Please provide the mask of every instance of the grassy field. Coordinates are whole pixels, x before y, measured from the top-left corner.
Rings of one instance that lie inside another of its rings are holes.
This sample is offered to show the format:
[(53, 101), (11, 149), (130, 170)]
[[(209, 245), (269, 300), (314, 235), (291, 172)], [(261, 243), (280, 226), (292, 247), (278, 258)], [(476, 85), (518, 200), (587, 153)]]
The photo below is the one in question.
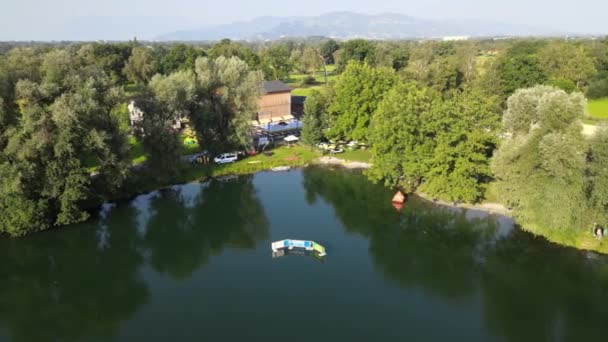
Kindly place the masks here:
[(302, 146), (297, 145), (292, 147), (284, 146), (276, 148), (270, 151), (273, 154), (269, 156), (262, 154), (242, 159), (234, 163), (221, 165), (214, 164), (210, 165), (196, 165), (188, 168), (181, 179), (185, 182), (210, 177), (214, 177), (231, 174), (248, 174), (270, 169), (274, 167), (285, 166), (297, 167), (306, 165), (310, 163), (321, 155), (317, 150)]
[(362, 162), (369, 163), (371, 159), (371, 152), (372, 151), (368, 150), (356, 149), (358, 150), (346, 150), (344, 153), (336, 155), (337, 158), (344, 159), (344, 160)]
[(588, 110), (590, 117), (598, 119), (608, 119), (608, 98), (604, 98), (604, 99), (593, 100), (589, 100), (588, 103)]
[[(312, 75), (302, 74), (291, 74), (288, 82), (287, 83), (290, 87), (294, 88), (291, 95), (298, 96), (309, 96), (314, 88), (315, 89), (319, 90), (326, 84), (325, 81), (324, 70), (319, 70)], [(335, 65), (328, 65), (327, 68), (328, 75), (327, 80), (328, 83), (334, 82), (338, 76), (334, 74)], [(308, 85), (302, 84), (302, 80), (307, 76), (311, 76), (315, 77), (316, 81), (314, 84), (310, 84)]]

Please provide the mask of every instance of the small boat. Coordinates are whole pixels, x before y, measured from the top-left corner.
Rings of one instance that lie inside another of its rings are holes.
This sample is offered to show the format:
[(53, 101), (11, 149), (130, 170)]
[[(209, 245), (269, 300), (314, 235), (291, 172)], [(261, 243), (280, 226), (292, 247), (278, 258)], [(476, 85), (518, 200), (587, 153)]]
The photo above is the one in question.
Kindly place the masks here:
[(288, 171), (292, 168), (289, 166), (277, 166), (279, 167), (275, 167), (271, 168), (271, 171), (277, 172), (284, 171)]

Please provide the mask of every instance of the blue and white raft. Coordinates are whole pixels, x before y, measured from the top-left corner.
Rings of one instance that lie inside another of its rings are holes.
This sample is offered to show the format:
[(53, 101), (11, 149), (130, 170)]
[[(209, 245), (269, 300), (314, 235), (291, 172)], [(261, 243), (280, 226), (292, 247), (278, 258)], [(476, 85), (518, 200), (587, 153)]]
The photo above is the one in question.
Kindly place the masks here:
[(276, 241), (271, 244), (271, 246), (273, 253), (276, 253), (287, 250), (299, 249), (315, 253), (322, 257), (326, 255), (325, 247), (313, 241), (303, 240), (298, 240), (286, 239), (284, 240)]

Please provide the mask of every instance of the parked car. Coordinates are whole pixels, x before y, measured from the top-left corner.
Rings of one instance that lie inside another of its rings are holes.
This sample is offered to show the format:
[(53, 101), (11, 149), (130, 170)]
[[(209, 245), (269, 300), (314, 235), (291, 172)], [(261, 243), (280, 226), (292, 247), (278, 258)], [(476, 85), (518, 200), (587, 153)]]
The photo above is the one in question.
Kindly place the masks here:
[(229, 163), (236, 162), (238, 158), (236, 153), (223, 153), (225, 154), (218, 155), (218, 156), (214, 158), (214, 162), (218, 164), (224, 164)]

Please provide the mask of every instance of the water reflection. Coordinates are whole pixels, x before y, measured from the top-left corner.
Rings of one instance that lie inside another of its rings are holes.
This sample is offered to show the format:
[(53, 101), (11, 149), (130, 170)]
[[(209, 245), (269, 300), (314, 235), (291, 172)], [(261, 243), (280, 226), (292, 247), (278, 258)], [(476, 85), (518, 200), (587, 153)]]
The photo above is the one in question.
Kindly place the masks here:
[(321, 198), (329, 203), (348, 231), (364, 235), (370, 239), (370, 254), (378, 270), (387, 278), (405, 289), (415, 288), (449, 300), (464, 300), (468, 298), (481, 298), (485, 322), (489, 329), (511, 341), (566, 341), (597, 340), (606, 333), (605, 325), (608, 315), (608, 264), (603, 256), (589, 260), (584, 253), (550, 244), (517, 229), (509, 229), (512, 223), (507, 219), (464, 210), (436, 206), (429, 202), (416, 198), (409, 200), (403, 213), (396, 213), (389, 203), (390, 195), (385, 189), (361, 181), (361, 174), (334, 171), (318, 168), (309, 168), (303, 171), (307, 198), (312, 202)]
[(131, 229), (112, 229), (135, 217), (135, 208), (124, 207), (120, 209), (120, 215), (113, 215), (104, 222), (111, 232), (101, 245), (93, 226), (74, 228), (69, 231), (53, 231), (18, 240), (0, 240), (0, 273), (2, 280), (0, 284), (0, 321), (9, 328), (13, 339), (19, 341), (107, 340), (112, 336), (122, 321), (132, 316), (148, 300), (148, 290), (136, 271), (143, 260), (138, 250), (139, 240), (135, 231)]
[(251, 176), (245, 176), (229, 181), (213, 181), (201, 185), (193, 184), (164, 191), (161, 195), (152, 199), (150, 205), (152, 214), (146, 225), (144, 241), (150, 253), (150, 264), (160, 272), (166, 273), (177, 279), (185, 279), (206, 263), (210, 255), (218, 253), (225, 247), (242, 248), (254, 248), (257, 241), (268, 237), (268, 224), (263, 208), (256, 195)]
[[(249, 177), (180, 186), (138, 197), (132, 202), (104, 208), (97, 219), (87, 224), (49, 232), (18, 240), (0, 239), (0, 327), (16, 341), (85, 341), (125, 339), (124, 330), (152, 339), (160, 338), (135, 323), (142, 312), (167, 324), (162, 326), (169, 336), (207, 322), (206, 331), (214, 330), (224, 334), (239, 318), (247, 330), (230, 329), (235, 340), (283, 328), (288, 332), (302, 323), (276, 309), (285, 310), (284, 301), (293, 299), (295, 293), (306, 299), (301, 309), (311, 319), (307, 324), (325, 324), (328, 336), (359, 335), (348, 322), (366, 322), (368, 332), (383, 331), (386, 338), (403, 329), (402, 338), (425, 318), (416, 314), (419, 309), (432, 312), (437, 307), (464, 304), (481, 312), (468, 313), (470, 321), (480, 320), (483, 327), (463, 326), (460, 330), (479, 334), (469, 340), (497, 340), (517, 341), (602, 340), (608, 313), (608, 265), (604, 257), (587, 258), (585, 253), (556, 246), (513, 228), (511, 220), (474, 211), (452, 209), (414, 198), (398, 213), (390, 204), (391, 191), (367, 182), (360, 173), (309, 167), (300, 172)], [(269, 246), (260, 247), (260, 241), (269, 242), (271, 221), (275, 236), (308, 228), (308, 234), (322, 234), (337, 251), (329, 255), (323, 265), (298, 257), (271, 260)], [(162, 282), (164, 291), (183, 291), (182, 302), (165, 292), (156, 293), (156, 281)], [(402, 301), (425, 307), (410, 307), (409, 316), (398, 306)], [(172, 321), (158, 312), (188, 313)], [(366, 311), (385, 317), (359, 320)], [(300, 201), (289, 201), (290, 197), (306, 198), (311, 207)], [(247, 253), (222, 253), (239, 248)], [(342, 320), (329, 326), (327, 320)]]
[(96, 222), (55, 230), (18, 240), (0, 239), (0, 326), (7, 326), (14, 341), (71, 341), (110, 340), (117, 332), (121, 323), (133, 316), (149, 299), (148, 289), (138, 270), (147, 263), (158, 271), (179, 279), (187, 278), (196, 270), (206, 263), (210, 255), (218, 253), (226, 247), (251, 248), (268, 234), (267, 220), (252, 183), (252, 177), (241, 177), (233, 182), (211, 182), (207, 184), (192, 184), (142, 196), (128, 205), (103, 208)]

